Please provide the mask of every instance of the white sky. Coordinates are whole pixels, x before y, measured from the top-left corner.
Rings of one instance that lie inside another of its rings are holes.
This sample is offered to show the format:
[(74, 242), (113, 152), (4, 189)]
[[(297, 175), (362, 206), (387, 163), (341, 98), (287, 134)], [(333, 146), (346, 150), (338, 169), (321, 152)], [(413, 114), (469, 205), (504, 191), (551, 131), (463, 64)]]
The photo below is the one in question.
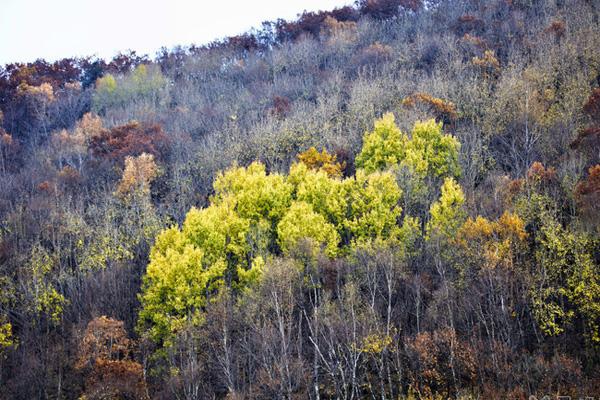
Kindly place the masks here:
[(0, 0), (0, 65), (15, 62), (28, 62), (40, 58), (52, 61), (66, 57), (95, 55), (109, 60), (119, 51), (134, 50), (141, 54), (149, 54), (152, 58), (162, 45), (170, 48), (176, 45), (205, 44), (215, 39), (242, 33), (253, 27), (259, 27), (263, 21), (280, 18), (291, 19), (303, 11), (329, 10), (340, 6), (352, 4), (351, 0), (147, 0)]

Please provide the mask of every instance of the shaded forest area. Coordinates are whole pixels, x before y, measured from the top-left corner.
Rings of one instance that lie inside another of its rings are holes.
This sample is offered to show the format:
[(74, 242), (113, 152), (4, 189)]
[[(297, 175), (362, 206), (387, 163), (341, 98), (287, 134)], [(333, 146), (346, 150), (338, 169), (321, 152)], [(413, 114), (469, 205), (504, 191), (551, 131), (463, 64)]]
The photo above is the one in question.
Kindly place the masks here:
[(297, 20), (267, 22), (259, 29), (202, 46), (164, 49), (153, 59), (130, 52), (108, 61), (90, 58), (5, 65), (0, 76), (0, 399), (356, 399), (527, 398), (531, 395), (600, 396), (600, 4), (593, 0), (360, 0), (352, 7), (299, 15)]

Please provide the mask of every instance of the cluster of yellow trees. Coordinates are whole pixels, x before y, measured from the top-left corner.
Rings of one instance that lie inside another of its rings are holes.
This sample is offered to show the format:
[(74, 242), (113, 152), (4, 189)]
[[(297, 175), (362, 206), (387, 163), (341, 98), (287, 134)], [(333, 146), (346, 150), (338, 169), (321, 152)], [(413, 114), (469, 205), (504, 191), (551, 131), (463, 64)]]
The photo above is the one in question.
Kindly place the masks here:
[[(181, 228), (174, 226), (161, 232), (153, 245), (140, 297), (139, 331), (159, 344), (167, 344), (187, 323), (200, 324), (205, 306), (224, 286), (237, 291), (244, 290), (259, 280), (265, 266), (274, 257), (306, 258), (350, 256), (357, 250), (391, 248), (403, 259), (420, 250), (445, 281), (452, 274), (452, 285), (462, 291), (476, 279), (488, 277), (489, 281), (506, 278), (525, 283), (531, 312), (541, 331), (550, 336), (564, 332), (566, 325), (579, 318), (585, 322), (587, 338), (597, 343), (600, 312), (600, 281), (594, 274), (593, 248), (595, 241), (587, 234), (561, 225), (541, 181), (531, 174), (513, 206), (494, 222), (482, 217), (467, 218), (464, 193), (456, 180), (461, 174), (458, 160), (460, 145), (456, 138), (443, 132), (441, 123), (433, 121), (417, 122), (409, 136), (399, 130), (391, 113), (376, 121), (373, 131), (365, 133), (362, 150), (355, 159), (356, 172), (344, 177), (345, 165), (339, 163), (334, 155), (312, 148), (299, 155), (287, 174), (267, 171), (265, 165), (257, 161), (246, 167), (234, 166), (218, 175), (213, 184), (214, 194), (208, 207), (190, 210)], [(401, 184), (413, 191), (434, 194), (419, 207), (401, 208), (404, 198), (415, 193), (402, 193)], [(527, 224), (532, 227), (532, 236), (524, 229)]]
[(293, 256), (295, 250), (301, 247), (315, 258), (321, 250), (328, 257), (342, 256), (359, 247), (390, 245), (404, 252), (422, 230), (419, 218), (405, 214), (400, 205), (402, 191), (397, 182), (396, 171), (408, 167), (418, 178), (434, 177), (443, 180), (440, 199), (431, 206), (431, 217), (426, 226), (427, 237), (452, 234), (461, 223), (457, 216), (464, 202), (462, 190), (454, 178), (460, 174), (458, 162), (459, 141), (443, 133), (441, 124), (431, 121), (416, 123), (410, 138), (397, 127), (391, 113), (376, 121), (374, 130), (365, 135), (363, 148), (356, 160), (357, 170), (353, 176), (342, 177), (342, 164), (325, 151), (318, 152), (313, 148), (299, 155), (299, 162), (292, 165), (287, 175), (267, 171), (263, 164), (255, 162), (247, 167), (234, 166), (217, 177), (214, 183), (214, 193), (209, 207), (190, 210), (181, 229), (174, 227), (164, 230), (158, 237), (152, 250), (141, 297), (140, 328), (160, 343), (188, 322), (200, 322), (202, 309), (213, 294), (224, 285), (241, 290), (261, 275), (261, 270), (270, 257), (278, 255)]

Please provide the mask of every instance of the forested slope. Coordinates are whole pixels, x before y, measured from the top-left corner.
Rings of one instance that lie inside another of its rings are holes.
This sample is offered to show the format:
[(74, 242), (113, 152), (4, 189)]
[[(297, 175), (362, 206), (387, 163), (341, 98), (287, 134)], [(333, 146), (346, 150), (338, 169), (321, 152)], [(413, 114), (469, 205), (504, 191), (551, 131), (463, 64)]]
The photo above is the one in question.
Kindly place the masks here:
[(531, 395), (600, 396), (600, 5), (592, 0), (436, 0), (367, 0), (331, 12), (303, 13), (297, 20), (268, 22), (259, 29), (202, 46), (162, 50), (155, 58), (128, 53), (107, 61), (90, 58), (5, 65), (0, 76), (0, 399), (198, 399), (527, 398)]

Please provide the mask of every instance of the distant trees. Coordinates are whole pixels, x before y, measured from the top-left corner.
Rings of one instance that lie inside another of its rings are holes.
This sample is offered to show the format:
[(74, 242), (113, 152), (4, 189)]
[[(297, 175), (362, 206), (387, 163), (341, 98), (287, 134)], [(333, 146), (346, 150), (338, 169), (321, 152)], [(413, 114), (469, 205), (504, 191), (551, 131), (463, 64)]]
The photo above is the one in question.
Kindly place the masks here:
[(397, 16), (401, 10), (407, 10), (415, 12), (419, 10), (423, 6), (423, 2), (420, 0), (361, 0), (356, 3), (363, 14), (364, 14), (377, 19), (388, 19)]
[(235, 166), (216, 177), (211, 205), (203, 209), (192, 209), (187, 215), (182, 230), (172, 227), (160, 235), (151, 253), (151, 259), (145, 281), (139, 325), (141, 332), (148, 330), (155, 341), (161, 343), (184, 326), (185, 322), (200, 323), (199, 315), (207, 305), (207, 301), (222, 286), (242, 288), (259, 277), (263, 262), (272, 255), (289, 254), (307, 239), (315, 257), (321, 247), (330, 258), (336, 256), (340, 247), (379, 244), (400, 239), (401, 230), (396, 225), (402, 209), (397, 205), (402, 194), (391, 173), (377, 171), (369, 174), (359, 169), (354, 177), (341, 179), (340, 166), (335, 164), (335, 158), (325, 152), (319, 153), (312, 149), (300, 155), (300, 159), (309, 162), (294, 164), (288, 177), (275, 173), (267, 174), (264, 165), (256, 162), (245, 168)]
[(146, 102), (155, 103), (159, 101), (161, 91), (165, 89), (166, 81), (159, 68), (151, 65), (139, 64), (131, 73), (117, 78), (109, 73), (98, 79), (96, 83), (96, 89), (92, 98), (92, 111), (102, 114), (111, 108), (119, 108), (135, 102)]

